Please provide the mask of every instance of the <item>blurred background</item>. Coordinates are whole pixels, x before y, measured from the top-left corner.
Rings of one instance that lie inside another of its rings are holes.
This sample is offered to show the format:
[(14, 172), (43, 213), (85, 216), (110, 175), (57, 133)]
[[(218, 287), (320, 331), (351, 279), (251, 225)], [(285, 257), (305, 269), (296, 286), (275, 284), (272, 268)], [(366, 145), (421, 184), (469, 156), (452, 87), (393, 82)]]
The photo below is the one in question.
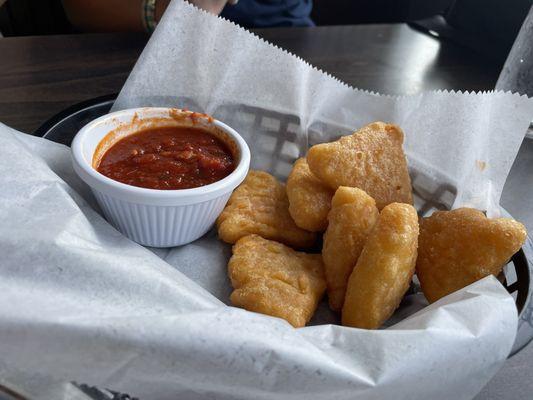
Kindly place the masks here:
[[(503, 62), (511, 47), (520, 27), (533, 3), (532, 0), (372, 0), (313, 0), (312, 4), (311, 19), (317, 25), (345, 25), (407, 22), (412, 26), (445, 40), (449, 40), (485, 55), (497, 62)], [(69, 21), (61, 0), (0, 0), (0, 32), (4, 36), (44, 35), (79, 32)], [(269, 1), (263, 3), (276, 3), (275, 0)], [(242, 3), (250, 0), (241, 0)], [(77, 3), (73, 1), (64, 3)]]

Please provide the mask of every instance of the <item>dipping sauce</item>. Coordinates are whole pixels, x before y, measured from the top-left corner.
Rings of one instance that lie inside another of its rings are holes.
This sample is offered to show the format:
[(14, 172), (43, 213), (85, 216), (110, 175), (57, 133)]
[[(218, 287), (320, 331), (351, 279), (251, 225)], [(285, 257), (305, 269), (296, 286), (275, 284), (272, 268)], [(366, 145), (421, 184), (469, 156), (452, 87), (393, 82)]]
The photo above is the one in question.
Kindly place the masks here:
[(98, 166), (97, 171), (114, 180), (130, 185), (153, 189), (171, 190), (193, 188), (203, 186), (220, 180), (229, 175), (235, 168), (235, 163), (233, 155), (226, 144), (212, 134), (200, 128), (184, 127), (162, 127), (144, 130), (124, 137), (111, 146), (103, 155)]

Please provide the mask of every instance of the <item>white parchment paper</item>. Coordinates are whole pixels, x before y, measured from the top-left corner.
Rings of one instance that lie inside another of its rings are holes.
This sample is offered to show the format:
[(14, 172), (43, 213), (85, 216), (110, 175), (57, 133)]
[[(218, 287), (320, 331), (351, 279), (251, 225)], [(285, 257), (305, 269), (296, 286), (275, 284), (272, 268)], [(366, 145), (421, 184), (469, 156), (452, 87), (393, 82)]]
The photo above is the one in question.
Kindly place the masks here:
[(437, 171), (458, 190), (454, 205), (469, 205), (497, 216), (502, 188), (531, 119), (533, 100), (507, 93), (460, 93), (440, 91), (402, 97), (381, 96), (352, 88), (306, 63), (229, 22), (203, 12), (182, 1), (173, 1), (128, 79), (114, 106), (114, 110), (147, 105), (175, 106), (208, 113), (229, 124), (246, 138), (254, 154), (251, 167), (269, 170), (280, 177), (288, 175), (293, 159), (304, 154), (310, 145), (336, 138), (368, 123), (378, 120), (399, 124), (406, 133), (405, 147), (411, 165), (432, 178)]
[[(225, 267), (232, 249), (218, 240), (214, 231), (190, 245), (165, 251), (146, 249), (126, 239), (101, 217), (89, 190), (73, 175), (68, 148), (20, 133), (0, 124), (0, 362), (0, 382), (32, 382), (23, 389), (34, 398), (55, 398), (43, 391), (41, 382), (71, 380), (127, 392), (142, 399), (425, 399), (471, 399), (501, 366), (513, 344), (517, 321), (514, 301), (492, 276), (426, 307), (420, 295), (409, 296), (386, 330), (366, 331), (329, 324), (337, 319), (322, 305), (310, 327), (295, 329), (282, 320), (227, 306), (230, 289)], [(429, 212), (433, 206), (471, 205), (497, 215), (500, 192), (531, 116), (532, 100), (506, 93), (471, 94), (435, 92), (399, 98), (356, 91), (228, 22), (206, 14), (181, 1), (174, 1), (130, 76), (116, 104), (116, 108), (151, 105), (180, 106), (213, 114), (239, 131), (251, 146), (253, 167), (266, 169), (283, 179), (293, 161), (313, 143), (332, 139), (374, 119), (399, 123), (406, 132), (406, 143), (419, 209)]]

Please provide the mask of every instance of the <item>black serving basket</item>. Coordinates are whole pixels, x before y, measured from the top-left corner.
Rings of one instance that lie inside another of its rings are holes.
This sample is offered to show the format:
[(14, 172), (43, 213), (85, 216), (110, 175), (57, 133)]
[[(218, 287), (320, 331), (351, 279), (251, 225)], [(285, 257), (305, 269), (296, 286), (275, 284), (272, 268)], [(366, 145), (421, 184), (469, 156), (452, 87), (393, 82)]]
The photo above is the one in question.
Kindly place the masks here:
[[(510, 356), (514, 355), (529, 343), (533, 338), (533, 243), (529, 236), (523, 247), (514, 255), (498, 278), (516, 301), (519, 318), (517, 335)], [(295, 127), (300, 124), (297, 116), (280, 113), (275, 111), (240, 105), (238, 111), (240, 115), (246, 114), (250, 132), (259, 132), (263, 135), (268, 135), (274, 142), (275, 155), (273, 171), (274, 175), (286, 175), (290, 169), (295, 157), (284, 152), (284, 145), (288, 142), (297, 144), (298, 139)], [(48, 120), (35, 131), (34, 135), (41, 136), (50, 140), (70, 146), (72, 140), (78, 131), (87, 123), (109, 112), (116, 97), (116, 93), (77, 104), (66, 109)], [(450, 209), (456, 196), (456, 189), (450, 184), (435, 184), (435, 180), (411, 170), (414, 199), (419, 215), (424, 216), (435, 210), (445, 210)], [(181, 108), (200, 109), (194, 102), (187, 98), (163, 98), (147, 101), (147, 105), (168, 104), (179, 104)], [(312, 145), (320, 136), (319, 132), (325, 128), (321, 126), (312, 126), (309, 130), (309, 141)], [(225, 112), (224, 115), (232, 115), (232, 112)], [(230, 125), (232, 121), (225, 121)]]
[[(533, 241), (528, 237), (522, 248), (514, 255), (498, 278), (515, 300), (519, 317), (517, 335), (509, 357), (513, 356), (528, 344), (533, 339)], [(274, 142), (275, 156), (270, 166), (266, 166), (274, 175), (283, 176), (289, 172), (295, 157), (283, 151), (287, 142), (297, 145), (298, 137), (296, 128), (299, 124), (299, 117), (262, 109), (240, 105), (239, 114), (245, 113), (250, 124), (249, 131), (266, 135)], [(70, 107), (49, 119), (34, 132), (35, 135), (69, 146), (77, 132), (89, 122), (109, 112), (116, 98), (115, 94), (93, 99)], [(456, 190), (452, 185), (440, 183), (436, 185), (435, 180), (418, 173), (414, 169), (410, 171), (415, 202), (419, 215), (424, 216), (435, 210), (449, 210), (456, 196)], [(137, 400), (128, 395), (73, 382), (70, 391), (78, 394), (79, 398), (97, 400)], [(167, 99), (155, 100), (160, 104), (179, 104), (182, 108), (201, 109), (188, 99)], [(26, 398), (13, 389), (0, 385), (0, 399), (14, 400)], [(309, 145), (319, 141), (320, 132), (324, 130), (325, 126), (312, 126), (309, 130)], [(413, 285), (411, 289), (417, 291), (417, 286)], [(232, 121), (225, 121), (230, 125)]]

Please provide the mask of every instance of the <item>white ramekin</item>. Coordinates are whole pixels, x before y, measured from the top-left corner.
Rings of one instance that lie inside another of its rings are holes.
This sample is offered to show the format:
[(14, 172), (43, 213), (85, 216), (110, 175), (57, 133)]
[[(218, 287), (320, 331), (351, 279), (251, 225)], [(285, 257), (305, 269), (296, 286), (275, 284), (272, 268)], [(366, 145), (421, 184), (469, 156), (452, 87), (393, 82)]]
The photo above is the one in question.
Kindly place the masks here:
[[(74, 169), (81, 179), (89, 185), (93, 192), (108, 221), (129, 238), (142, 245), (156, 247), (171, 247), (185, 244), (195, 240), (205, 234), (212, 226), (227, 202), (232, 192), (244, 179), (248, 171), (250, 162), (250, 152), (246, 143), (237, 132), (225, 124), (204, 115), (176, 109), (147, 107), (120, 111), (108, 114), (90, 122), (78, 132), (72, 143), (72, 155)], [(118, 139), (139, 130), (141, 125), (145, 128), (147, 123), (157, 127), (161, 123), (175, 125), (195, 125), (223, 135), (235, 154), (237, 164), (235, 170), (222, 180), (202, 187), (178, 190), (157, 190), (131, 186), (111, 179), (97, 172), (93, 165), (93, 158), (101, 141), (107, 136), (106, 140), (112, 135)]]

